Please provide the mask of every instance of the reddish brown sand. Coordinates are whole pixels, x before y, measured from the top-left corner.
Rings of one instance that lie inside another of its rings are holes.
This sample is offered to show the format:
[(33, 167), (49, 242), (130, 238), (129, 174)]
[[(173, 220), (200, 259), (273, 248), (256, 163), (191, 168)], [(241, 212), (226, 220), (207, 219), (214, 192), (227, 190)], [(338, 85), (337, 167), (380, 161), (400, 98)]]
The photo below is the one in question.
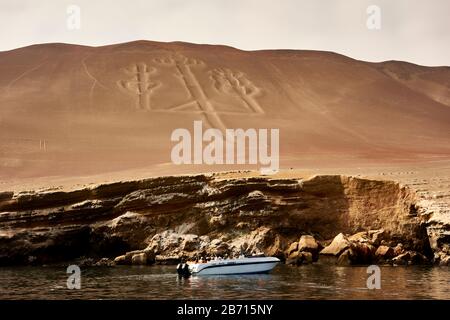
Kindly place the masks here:
[(367, 63), (329, 52), (281, 50), (247, 52), (224, 46), (138, 41), (129, 43), (100, 47), (90, 47), (62, 44), (41, 44), (0, 53), (0, 191), (59, 187), (172, 174), (258, 168), (254, 166), (174, 166), (170, 160), (170, 133), (176, 128), (192, 128), (193, 120), (203, 120), (205, 126), (221, 128), (280, 128), (280, 174), (347, 173), (408, 180), (413, 184), (425, 180), (436, 179), (436, 190), (444, 193), (450, 190), (450, 67), (424, 67), (404, 62)]

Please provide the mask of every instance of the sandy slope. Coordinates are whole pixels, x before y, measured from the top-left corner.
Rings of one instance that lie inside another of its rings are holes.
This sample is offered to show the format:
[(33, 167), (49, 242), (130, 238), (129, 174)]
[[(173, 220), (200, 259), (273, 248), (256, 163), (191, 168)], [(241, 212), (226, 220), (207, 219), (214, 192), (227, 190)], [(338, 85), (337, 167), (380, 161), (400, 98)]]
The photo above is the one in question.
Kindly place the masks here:
[(174, 128), (192, 128), (193, 120), (202, 120), (211, 127), (244, 128), (280, 128), (281, 167), (298, 169), (346, 167), (402, 166), (450, 158), (450, 67), (429, 68), (403, 62), (367, 63), (333, 53), (289, 50), (247, 52), (224, 46), (197, 45), (185, 43), (164, 43), (139, 41), (97, 48), (62, 44), (41, 44), (0, 53), (0, 190), (32, 183), (50, 184), (49, 180), (83, 183), (117, 177), (128, 172), (144, 176), (244, 168), (256, 168), (245, 166), (192, 166), (174, 167), (170, 162), (170, 134)]

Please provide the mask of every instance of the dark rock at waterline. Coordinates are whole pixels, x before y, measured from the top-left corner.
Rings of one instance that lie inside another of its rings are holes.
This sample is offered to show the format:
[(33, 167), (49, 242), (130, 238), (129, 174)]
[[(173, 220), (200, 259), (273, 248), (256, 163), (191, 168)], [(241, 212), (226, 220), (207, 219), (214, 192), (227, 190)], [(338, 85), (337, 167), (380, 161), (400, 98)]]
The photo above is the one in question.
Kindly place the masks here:
[(294, 242), (290, 244), (289, 248), (285, 252), (285, 257), (287, 257), (287, 264), (291, 264), (297, 265), (314, 262), (318, 260), (318, 253), (321, 247), (321, 246), (312, 235), (302, 235), (298, 242)]
[(138, 253), (133, 255), (131, 258), (131, 264), (134, 265), (147, 265), (147, 256), (143, 251), (142, 253)]
[(392, 263), (395, 265), (415, 265), (426, 264), (430, 263), (430, 260), (424, 255), (420, 253), (413, 251), (408, 251), (406, 252), (401, 254), (397, 256), (392, 259)]
[(337, 260), (337, 264), (343, 266), (348, 266), (352, 264), (353, 264), (353, 256), (355, 255), (353, 251), (350, 249), (345, 249), (344, 252), (341, 253)]
[(385, 245), (381, 245), (376, 248), (375, 243), (382, 243), (369, 235), (374, 234), (382, 235), (385, 231), (370, 231), (368, 232), (361, 232), (350, 236), (346, 236), (342, 233), (337, 235), (330, 244), (321, 251), (321, 255), (336, 257), (336, 263), (340, 265), (365, 265), (373, 263), (390, 263), (398, 265), (405, 265), (429, 263), (432, 260), (424, 254), (411, 250), (405, 250), (403, 245), (400, 243), (394, 248)]
[(378, 247), (375, 253), (375, 256), (376, 260), (381, 261), (385, 261), (393, 258), (395, 255), (394, 249), (388, 246), (382, 245)]
[(286, 260), (286, 264), (298, 266), (304, 264), (310, 264), (314, 262), (314, 261), (312, 253), (308, 252), (296, 252), (296, 253), (292, 255)]
[(298, 246), (298, 251), (307, 253), (311, 253), (311, 254), (313, 261), (317, 261), (319, 257), (319, 252), (322, 248), (322, 246), (313, 236), (309, 235), (302, 235), (299, 241)]
[(115, 266), (115, 262), (112, 260), (108, 258), (101, 258), (101, 259), (97, 261), (94, 265), (94, 266), (105, 267), (110, 267)]
[(446, 256), (440, 257), (439, 262), (438, 262), (440, 266), (450, 266), (450, 255), (448, 255)]
[(350, 243), (350, 246), (341, 253), (338, 258), (337, 264), (342, 265), (362, 265), (371, 264), (373, 261), (373, 254), (375, 250), (371, 244), (361, 243)]

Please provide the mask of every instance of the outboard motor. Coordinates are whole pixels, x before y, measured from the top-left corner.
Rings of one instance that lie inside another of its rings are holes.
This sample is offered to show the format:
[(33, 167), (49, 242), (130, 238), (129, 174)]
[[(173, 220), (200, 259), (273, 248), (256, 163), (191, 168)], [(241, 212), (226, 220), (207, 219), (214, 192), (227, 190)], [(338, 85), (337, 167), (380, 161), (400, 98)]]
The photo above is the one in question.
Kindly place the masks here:
[(190, 276), (190, 273), (188, 264), (186, 264), (188, 263), (184, 264), (183, 271), (183, 275), (186, 277)]
[(190, 276), (190, 274), (189, 267), (187, 263), (179, 263), (177, 266), (177, 272), (179, 276), (186, 277)]
[(182, 276), (183, 270), (184, 263), (183, 265), (183, 263), (179, 263), (177, 266), (177, 269), (176, 267), (178, 275)]

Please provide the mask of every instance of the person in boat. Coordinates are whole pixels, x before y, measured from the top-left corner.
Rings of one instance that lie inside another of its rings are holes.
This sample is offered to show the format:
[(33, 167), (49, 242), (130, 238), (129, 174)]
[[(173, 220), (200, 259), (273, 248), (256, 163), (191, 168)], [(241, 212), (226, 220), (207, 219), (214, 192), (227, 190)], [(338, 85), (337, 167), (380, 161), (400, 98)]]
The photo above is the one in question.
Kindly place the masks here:
[(185, 259), (181, 259), (180, 262), (177, 267), (177, 272), (179, 275), (180, 276), (185, 276), (183, 277), (189, 276), (190, 273), (188, 265)]
[(185, 263), (182, 270), (183, 271), (183, 275), (186, 276), (188, 276), (190, 274), (189, 267), (187, 263)]

